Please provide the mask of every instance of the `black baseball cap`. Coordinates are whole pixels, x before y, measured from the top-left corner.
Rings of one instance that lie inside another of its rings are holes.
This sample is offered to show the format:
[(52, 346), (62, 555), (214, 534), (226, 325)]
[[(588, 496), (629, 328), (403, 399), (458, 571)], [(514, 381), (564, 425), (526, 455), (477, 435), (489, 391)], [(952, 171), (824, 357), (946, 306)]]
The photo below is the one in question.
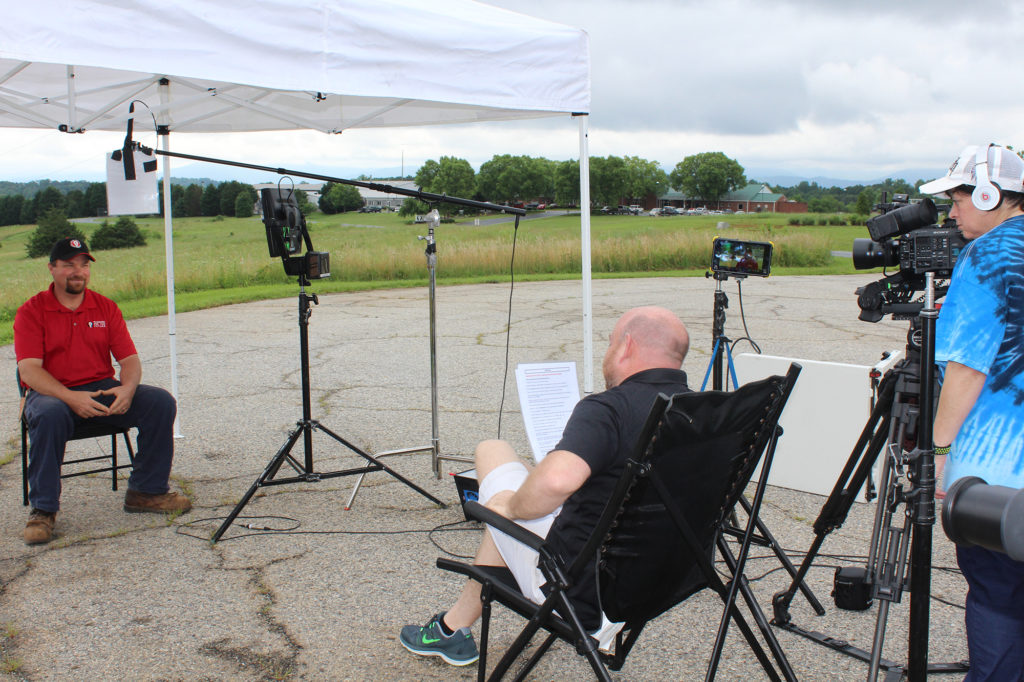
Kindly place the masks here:
[(85, 242), (76, 238), (65, 238), (56, 242), (51, 251), (50, 258), (51, 263), (61, 260), (69, 260), (80, 254), (84, 254), (91, 262), (96, 260), (92, 257)]

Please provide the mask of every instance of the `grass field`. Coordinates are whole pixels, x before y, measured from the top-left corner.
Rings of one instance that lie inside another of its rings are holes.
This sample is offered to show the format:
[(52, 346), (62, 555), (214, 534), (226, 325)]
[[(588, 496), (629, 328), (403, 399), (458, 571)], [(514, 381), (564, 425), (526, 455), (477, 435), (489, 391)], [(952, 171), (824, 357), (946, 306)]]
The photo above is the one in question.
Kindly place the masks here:
[[(774, 242), (773, 274), (835, 274), (855, 272), (849, 259), (830, 256), (833, 250), (850, 251), (854, 238), (867, 236), (864, 226), (788, 226), (786, 215), (748, 215), (712, 216), (592, 216), (592, 269), (594, 277), (652, 276), (699, 276), (708, 268), (713, 236)], [(174, 220), (174, 263), (176, 310), (184, 311), (246, 301), (292, 296), (295, 282), (285, 275), (280, 260), (268, 257), (264, 228), (259, 217), (247, 218), (183, 218)], [(315, 283), (318, 292), (424, 285), (428, 279), (423, 241), (416, 239), (428, 229), (393, 214), (344, 213), (329, 216), (317, 213), (308, 218), (314, 248), (331, 253), (331, 278)], [(166, 313), (166, 278), (163, 221), (159, 217), (136, 220), (149, 241), (145, 247), (95, 253), (91, 287), (117, 301), (128, 319)], [(512, 222), (476, 225), (471, 217), (436, 228), (439, 285), (508, 280), (514, 232)], [(564, 279), (581, 277), (580, 219), (578, 213), (521, 221), (515, 251), (516, 279)], [(11, 343), (15, 310), (26, 299), (49, 284), (45, 258), (28, 259), (24, 245), (35, 226), (0, 226), (0, 344)], [(100, 224), (79, 223), (88, 238)], [(718, 227), (719, 220), (729, 222), (727, 229)]]

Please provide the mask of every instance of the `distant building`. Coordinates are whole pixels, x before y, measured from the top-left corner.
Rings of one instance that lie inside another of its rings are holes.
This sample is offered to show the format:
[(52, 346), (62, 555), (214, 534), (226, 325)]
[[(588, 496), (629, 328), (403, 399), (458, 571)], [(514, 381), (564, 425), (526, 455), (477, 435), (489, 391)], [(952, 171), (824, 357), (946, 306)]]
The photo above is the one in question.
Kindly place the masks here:
[[(728, 193), (717, 202), (705, 200), (699, 197), (690, 197), (679, 191), (671, 189), (655, 198), (657, 207), (668, 205), (682, 209), (702, 208), (750, 212), (799, 213), (807, 212), (807, 203), (788, 200), (783, 194), (772, 192), (767, 184), (754, 182)], [(647, 203), (651, 203), (649, 197)]]
[[(397, 209), (407, 197), (405, 195), (389, 193), (358, 187), (359, 192), (364, 201), (364, 206), (379, 206), (383, 209)], [(318, 204), (321, 189), (325, 183), (298, 183), (294, 185), (295, 189), (305, 191), (310, 202), (314, 204)], [(412, 190), (419, 189), (413, 180), (386, 179), (378, 180), (365, 181), (366, 182), (390, 186), (401, 189)], [(264, 188), (277, 188), (279, 183), (260, 183), (252, 185), (257, 192)], [(289, 183), (282, 183), (281, 188), (288, 187)]]
[[(405, 195), (388, 193), (360, 187), (359, 191), (364, 201), (365, 206), (381, 206), (383, 210), (399, 208), (407, 197)], [(418, 187), (415, 181), (409, 180), (388, 179), (378, 180), (368, 181), (377, 184), (388, 185), (396, 188), (408, 190), (417, 190)]]
[[(319, 201), (320, 195), (320, 191), (324, 183), (297, 183), (293, 185), (288, 180), (282, 182), (266, 183), (259, 183), (252, 185), (259, 196), (261, 190), (265, 188), (280, 188), (284, 190), (291, 188), (297, 190), (306, 192), (308, 201), (315, 205)], [(256, 214), (262, 214), (262, 207), (259, 200), (256, 201)]]

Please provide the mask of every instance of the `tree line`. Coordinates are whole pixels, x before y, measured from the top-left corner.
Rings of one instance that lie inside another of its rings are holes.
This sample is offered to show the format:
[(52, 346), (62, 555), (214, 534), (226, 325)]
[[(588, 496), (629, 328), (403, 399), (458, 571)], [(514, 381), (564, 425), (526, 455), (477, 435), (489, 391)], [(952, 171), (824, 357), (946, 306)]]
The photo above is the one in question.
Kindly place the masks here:
[[(580, 199), (578, 160), (555, 161), (543, 157), (503, 154), (494, 156), (475, 171), (467, 160), (448, 155), (426, 161), (412, 178), (423, 191), (510, 205), (540, 200), (562, 206), (578, 206)], [(748, 184), (743, 166), (721, 152), (705, 152), (685, 157), (668, 173), (657, 162), (635, 156), (590, 157), (590, 193), (593, 206), (641, 203), (650, 195), (661, 196), (671, 188), (708, 202), (716, 202), (729, 192)], [(31, 224), (50, 209), (56, 208), (69, 218), (106, 216), (106, 183), (36, 183), (0, 183), (0, 210), (0, 225)], [(792, 200), (807, 203), (810, 212), (851, 212), (867, 215), (885, 191), (890, 199), (895, 192), (917, 196), (922, 179), (912, 185), (902, 179), (889, 179), (877, 184), (824, 187), (808, 180), (792, 186), (775, 185), (770, 188)], [(251, 185), (236, 181), (216, 183), (171, 184), (172, 214), (179, 217), (224, 216), (251, 217), (258, 196)], [(326, 214), (357, 209), (364, 204), (357, 188), (346, 184), (327, 183), (322, 187), (316, 208), (310, 204), (304, 191), (295, 194), (304, 213), (318, 208)], [(425, 212), (427, 206), (410, 199), (403, 205), (403, 214)], [(29, 198), (24, 187), (46, 184)], [(57, 187), (72, 187), (64, 192)], [(160, 208), (163, 204), (161, 183)]]

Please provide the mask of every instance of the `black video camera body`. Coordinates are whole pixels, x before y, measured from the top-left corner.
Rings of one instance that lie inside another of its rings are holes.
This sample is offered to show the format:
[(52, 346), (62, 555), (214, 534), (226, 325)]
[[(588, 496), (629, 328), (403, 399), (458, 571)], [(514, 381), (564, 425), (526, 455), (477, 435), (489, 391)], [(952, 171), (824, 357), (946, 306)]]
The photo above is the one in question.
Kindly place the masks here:
[(963, 248), (967, 242), (953, 221), (947, 220), (941, 227), (936, 224), (939, 209), (929, 197), (915, 203), (906, 203), (905, 195), (897, 195), (902, 201), (879, 205), (884, 213), (869, 220), (866, 224), (871, 238), (854, 239), (853, 248), (853, 263), (856, 270), (899, 266), (899, 272), (857, 290), (862, 321), (878, 322), (887, 312), (900, 316), (917, 313), (908, 307), (914, 292), (924, 288), (925, 273), (934, 273), (941, 278), (949, 278)]
[[(936, 223), (938, 209), (929, 197), (918, 203), (903, 205), (866, 221), (871, 239), (854, 239), (853, 262), (856, 269), (898, 266), (904, 274), (921, 274), (932, 272), (946, 277), (950, 274), (966, 241), (954, 224), (940, 227)], [(897, 205), (893, 202), (884, 206), (889, 207)]]
[(898, 266), (902, 272), (917, 275), (932, 271), (942, 277), (949, 277), (961, 251), (967, 242), (957, 228), (933, 226), (914, 230), (896, 238), (879, 242), (871, 239), (855, 239), (853, 251), (854, 266), (858, 269)]

